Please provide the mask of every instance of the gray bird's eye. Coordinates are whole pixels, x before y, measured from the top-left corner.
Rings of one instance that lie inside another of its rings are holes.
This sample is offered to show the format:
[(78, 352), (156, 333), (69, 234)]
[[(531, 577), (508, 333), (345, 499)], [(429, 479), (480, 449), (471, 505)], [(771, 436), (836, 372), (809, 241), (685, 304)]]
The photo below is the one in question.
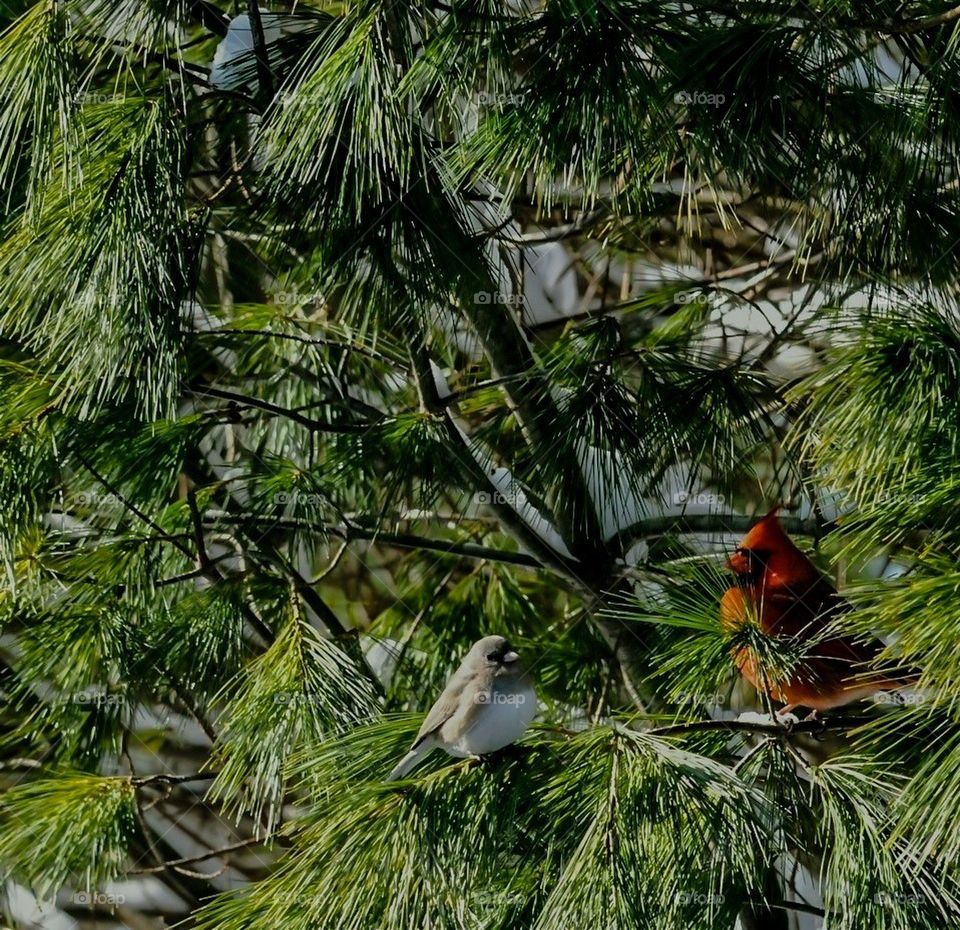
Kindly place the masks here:
[(491, 652), (486, 655), (487, 660), (490, 661), (494, 661), (497, 659), (497, 655), (495, 652)]

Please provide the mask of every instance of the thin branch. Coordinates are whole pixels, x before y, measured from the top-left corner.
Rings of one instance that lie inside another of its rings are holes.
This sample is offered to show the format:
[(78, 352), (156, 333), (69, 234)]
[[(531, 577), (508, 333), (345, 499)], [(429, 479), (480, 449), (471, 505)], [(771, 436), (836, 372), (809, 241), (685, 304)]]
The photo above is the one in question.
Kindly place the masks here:
[(163, 678), (167, 680), (177, 697), (189, 715), (193, 717), (212, 744), (217, 742), (217, 733), (197, 704), (189, 690), (182, 685), (174, 675), (164, 668), (155, 663), (155, 666)]
[(174, 785), (197, 781), (214, 779), (219, 774), (215, 772), (195, 773), (185, 774), (161, 773), (144, 776), (134, 776), (129, 779), (131, 784), (136, 787), (140, 787), (157, 784), (162, 785)]
[[(206, 576), (207, 568), (201, 567), (180, 573), (174, 576), (158, 579), (153, 582), (155, 587), (162, 587), (180, 583), (202, 577)], [(209, 564), (215, 564), (237, 558), (236, 552), (228, 551), (214, 558), (209, 559)], [(240, 577), (236, 575), (233, 577)]]
[(88, 460), (78, 451), (74, 450), (77, 459), (98, 483), (102, 486), (122, 504), (124, 508), (154, 530), (160, 539), (172, 545), (190, 559), (194, 560), (194, 554), (190, 548), (181, 541), (181, 537), (169, 533), (158, 523), (134, 504)]
[(436, 539), (415, 534), (387, 532), (377, 527), (365, 527), (351, 522), (343, 525), (316, 523), (299, 519), (281, 518), (259, 521), (218, 512), (208, 516), (211, 521), (237, 525), (253, 523), (268, 522), (271, 528), (309, 531), (334, 536), (346, 542), (358, 540), (369, 541), (402, 549), (435, 551), (451, 555), (534, 568), (552, 568), (534, 555), (522, 552), (514, 552), (469, 542)]
[(761, 904), (767, 907), (779, 910), (794, 911), (799, 913), (803, 913), (825, 918), (828, 912), (821, 908), (804, 902), (792, 901), (781, 901), (777, 902), (765, 901), (756, 901), (755, 903)]
[(800, 733), (818, 733), (836, 730), (846, 730), (869, 722), (872, 718), (865, 716), (839, 716), (834, 718), (806, 720), (790, 725), (739, 720), (718, 720), (696, 721), (659, 727), (646, 731), (649, 735), (668, 736), (701, 732), (722, 731), (756, 733), (784, 736)]
[[(716, 513), (653, 516), (641, 519), (619, 531), (611, 542), (616, 542), (620, 551), (627, 551), (636, 540), (667, 535), (671, 533), (716, 533), (743, 534), (757, 522), (757, 515), (747, 515)], [(795, 535), (812, 536), (822, 535), (831, 526), (819, 523), (817, 519), (783, 516), (779, 519), (785, 530)]]
[(260, 838), (254, 837), (226, 846), (202, 854), (165, 861), (161, 864), (153, 867), (132, 869), (125, 873), (133, 875), (155, 874), (184, 865), (199, 862), (253, 846), (262, 845), (270, 839), (270, 835)]
[(349, 424), (336, 424), (307, 417), (297, 411), (277, 405), (265, 400), (210, 386), (193, 389), (192, 393), (201, 396), (215, 397), (229, 401), (239, 406), (263, 410), (276, 416), (282, 417), (298, 423), (313, 431), (343, 434), (359, 433), (370, 428), (371, 423)]
[(195, 536), (199, 565), (203, 571), (208, 571), (212, 568), (213, 564), (206, 548), (202, 518), (197, 505), (195, 488), (191, 488), (187, 493), (187, 501)]
[(939, 13), (912, 20), (898, 22), (890, 21), (870, 25), (862, 28), (893, 34), (911, 34), (931, 30), (948, 24), (960, 18), (960, 5)]
[[(193, 561), (196, 556), (187, 545), (181, 542), (180, 538), (166, 532), (162, 526), (126, 498), (118, 488), (104, 476), (78, 451), (74, 450), (78, 460), (103, 487), (117, 498), (128, 511), (155, 530), (164, 541), (168, 542)], [(245, 617), (269, 644), (273, 641), (273, 632), (269, 627), (249, 605), (243, 604), (240, 608)], [(211, 563), (205, 566), (201, 565), (204, 576), (214, 583), (226, 581), (225, 576)], [(208, 728), (201, 723), (205, 730)]]
[[(703, 286), (709, 286), (721, 281), (736, 279), (760, 271), (773, 271), (795, 261), (797, 256), (794, 250), (773, 258), (769, 258), (729, 268), (711, 275), (685, 280), (683, 285), (692, 289)], [(636, 297), (625, 301), (614, 303), (602, 309), (594, 308), (537, 322), (526, 323), (525, 328), (532, 332), (590, 319), (632, 309), (638, 305)], [(806, 265), (820, 259), (822, 255), (812, 256)]]
[(301, 344), (321, 346), (338, 349), (359, 354), (374, 360), (397, 365), (398, 360), (368, 347), (349, 342), (334, 340), (323, 337), (313, 337), (296, 334), (260, 329), (221, 327), (216, 329), (194, 332), (193, 335), (202, 336), (234, 335), (239, 336), (245, 336), (256, 335), (297, 342)]
[(438, 540), (407, 533), (391, 533), (373, 529), (366, 529), (352, 525), (346, 528), (346, 537), (369, 540), (402, 549), (425, 550), (483, 560), (534, 568), (544, 568), (543, 563), (534, 556), (521, 552), (512, 552), (469, 542), (457, 542), (451, 543), (444, 540)]
[(289, 580), (294, 591), (317, 616), (333, 638), (343, 646), (345, 652), (351, 657), (368, 680), (377, 695), (383, 695), (383, 687), (359, 645), (359, 631), (345, 627), (337, 615), (305, 577), (276, 548), (268, 547), (260, 550), (265, 558)]

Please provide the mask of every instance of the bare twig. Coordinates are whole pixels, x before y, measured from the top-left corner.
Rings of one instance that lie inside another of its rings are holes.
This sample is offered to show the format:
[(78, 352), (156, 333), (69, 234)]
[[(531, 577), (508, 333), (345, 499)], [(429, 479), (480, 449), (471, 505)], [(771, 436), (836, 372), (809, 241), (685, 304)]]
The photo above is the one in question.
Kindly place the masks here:
[(298, 423), (313, 431), (346, 434), (361, 432), (370, 428), (371, 423), (347, 424), (336, 424), (308, 417), (295, 410), (283, 407), (262, 399), (210, 386), (205, 386), (192, 392), (199, 396), (208, 396), (227, 400), (239, 406), (259, 409), (272, 414)]
[(270, 836), (261, 837), (253, 837), (202, 854), (165, 861), (154, 867), (131, 869), (126, 873), (139, 875), (159, 873), (170, 869), (189, 864), (199, 862), (253, 846), (261, 845), (269, 841)]
[(840, 716), (832, 718), (804, 720), (790, 726), (773, 722), (769, 723), (739, 720), (717, 720), (695, 721), (654, 728), (646, 732), (651, 735), (660, 736), (669, 736), (700, 732), (722, 731), (756, 733), (784, 736), (801, 733), (818, 733), (836, 730), (847, 730), (868, 722), (872, 718), (865, 716)]
[(194, 773), (185, 774), (161, 773), (151, 775), (130, 777), (130, 781), (133, 786), (138, 787), (153, 785), (173, 785), (186, 783), (194, 781), (210, 780), (216, 777), (218, 773), (212, 772)]

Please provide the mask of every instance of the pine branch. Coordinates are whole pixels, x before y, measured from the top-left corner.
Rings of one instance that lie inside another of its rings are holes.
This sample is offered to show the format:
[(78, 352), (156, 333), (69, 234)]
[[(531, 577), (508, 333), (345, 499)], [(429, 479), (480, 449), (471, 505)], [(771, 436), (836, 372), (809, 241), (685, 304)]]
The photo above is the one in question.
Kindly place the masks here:
[[(283, 518), (272, 518), (265, 520), (243, 516), (235, 516), (222, 512), (208, 513), (208, 519), (212, 525), (224, 524), (233, 525), (258, 525), (277, 529), (304, 530), (327, 536), (334, 536), (348, 543), (358, 540), (369, 541), (401, 549), (430, 551), (467, 558), (535, 568), (547, 567), (538, 557), (521, 552), (514, 552), (464, 541), (431, 538), (412, 533), (395, 533), (373, 526), (366, 526), (351, 522), (343, 524), (323, 523), (299, 519)], [(170, 584), (183, 577), (164, 581)]]
[(948, 24), (960, 18), (960, 5), (935, 14), (913, 20), (901, 21), (891, 20), (869, 26), (863, 28), (891, 34), (910, 34), (932, 30)]
[[(583, 570), (581, 562), (570, 563), (532, 531), (492, 484), (484, 471), (477, 469), (486, 485), (492, 489), (491, 505), (507, 530), (547, 566), (558, 571), (588, 594), (590, 620), (607, 642), (620, 668), (625, 685), (638, 708), (642, 710), (653, 709), (647, 700), (641, 700), (639, 687), (633, 682), (634, 670), (645, 647), (644, 641), (634, 628), (619, 619), (598, 616), (594, 610), (607, 600), (614, 601), (627, 589), (621, 579), (610, 591), (606, 589), (606, 581), (585, 581), (581, 574)], [(457, 424), (449, 407), (443, 403), (437, 391), (424, 337), (412, 348), (412, 357), (420, 396), (425, 408), (442, 418), (451, 439), (464, 447), (472, 462), (472, 453), (465, 447), (464, 436)], [(504, 342), (512, 347), (510, 356), (500, 355), (500, 364), (506, 367), (505, 375), (519, 375), (527, 370), (526, 365), (520, 368), (513, 367), (515, 362), (524, 360), (527, 349), (514, 324)], [(612, 564), (602, 544), (589, 563), (593, 576), (612, 572)], [(535, 420), (543, 414), (537, 410), (532, 397), (523, 401), (533, 408), (527, 412)], [(584, 486), (580, 492), (589, 496)], [(591, 500), (588, 505), (593, 513), (593, 505)], [(526, 356), (527, 364), (533, 362)]]
[(360, 648), (358, 631), (347, 628), (310, 582), (274, 547), (264, 546), (261, 550), (268, 561), (284, 575), (292, 584), (293, 590), (314, 613), (335, 641), (339, 642), (361, 671), (376, 694), (382, 697), (384, 693), (383, 686)]
[(226, 37), (229, 25), (229, 17), (213, 3), (208, 0), (188, 0), (187, 9), (199, 23), (212, 32), (221, 37)]
[(440, 418), (451, 441), (464, 452), (459, 458), (471, 472), (476, 481), (491, 492), (491, 506), (509, 533), (546, 566), (564, 575), (575, 584), (581, 584), (575, 567), (534, 532), (511, 506), (502, 499), (502, 495), (476, 460), (451, 412), (437, 391), (428, 353), (422, 341), (411, 350), (418, 389), (422, 402), (426, 410)]
[(737, 720), (715, 720), (695, 721), (652, 728), (648, 733), (658, 736), (671, 736), (702, 732), (730, 731), (785, 736), (797, 733), (817, 733), (835, 730), (846, 731), (870, 722), (871, 718), (864, 716), (839, 716), (812, 720), (802, 720), (795, 724), (766, 723)]
[(262, 329), (227, 327), (219, 327), (215, 330), (194, 333), (198, 336), (217, 337), (225, 335), (243, 337), (255, 335), (290, 341), (305, 345), (322, 346), (360, 355), (382, 363), (396, 365), (398, 360), (364, 345), (322, 337), (314, 337), (297, 334)]
[[(676, 533), (718, 533), (736, 535), (744, 535), (757, 520), (757, 515), (745, 515), (717, 513), (653, 516), (644, 518), (619, 531), (611, 542), (619, 552), (627, 552), (635, 542)], [(790, 534), (819, 538), (834, 528), (834, 523), (820, 521), (815, 518), (804, 518), (784, 516), (779, 519)]]
[(269, 58), (259, 6), (257, 0), (248, 0), (247, 7), (255, 53), (258, 79), (258, 101), (262, 107), (267, 105), (274, 95), (274, 80)]
[(215, 778), (217, 773), (213, 772), (199, 772), (186, 774), (161, 773), (143, 776), (131, 776), (129, 779), (132, 785), (139, 787), (154, 785), (174, 785)]
[(303, 425), (312, 431), (345, 434), (361, 433), (370, 428), (371, 423), (347, 424), (336, 424), (307, 417), (295, 410), (288, 409), (265, 400), (210, 386), (194, 389), (196, 395), (215, 397), (227, 400), (240, 407), (258, 409)]
[[(160, 525), (125, 497), (119, 489), (103, 475), (87, 459), (74, 449), (78, 459), (100, 485), (123, 504), (124, 508), (157, 532), (160, 538), (174, 546), (182, 553), (192, 560), (200, 557), (181, 542), (180, 538), (167, 533)], [(268, 644), (273, 640), (273, 633), (267, 625), (248, 604), (242, 604), (241, 610), (246, 618)], [(207, 565), (203, 565), (201, 560), (200, 567), (204, 576), (214, 583), (225, 582), (225, 577), (209, 559)]]
[(127, 870), (125, 874), (130, 875), (137, 875), (156, 874), (185, 865), (200, 862), (254, 846), (263, 845), (271, 840), (271, 834), (261, 837), (253, 837), (200, 854), (165, 861), (157, 866)]

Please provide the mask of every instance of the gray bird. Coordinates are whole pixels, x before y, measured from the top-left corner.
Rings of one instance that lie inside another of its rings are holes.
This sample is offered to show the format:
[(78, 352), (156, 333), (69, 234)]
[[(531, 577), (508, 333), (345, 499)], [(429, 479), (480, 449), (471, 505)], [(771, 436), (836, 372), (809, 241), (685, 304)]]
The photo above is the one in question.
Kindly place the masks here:
[(459, 757), (475, 757), (496, 751), (513, 743), (524, 733), (537, 711), (537, 699), (531, 678), (504, 637), (493, 635), (485, 637), (474, 644), (426, 717), (410, 750), (389, 775), (387, 781), (403, 777), (437, 746), (443, 748), (448, 754)]

